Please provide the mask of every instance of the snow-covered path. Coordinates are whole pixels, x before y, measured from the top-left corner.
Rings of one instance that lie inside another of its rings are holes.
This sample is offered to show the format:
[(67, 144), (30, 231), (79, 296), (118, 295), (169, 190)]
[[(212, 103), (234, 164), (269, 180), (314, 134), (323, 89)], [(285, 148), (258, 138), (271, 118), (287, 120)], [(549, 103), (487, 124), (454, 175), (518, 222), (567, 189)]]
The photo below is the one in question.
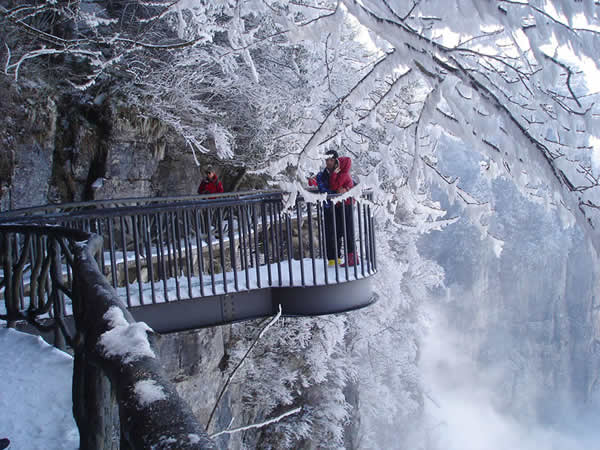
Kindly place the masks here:
[(75, 449), (79, 448), (79, 434), (72, 413), (71, 388), (72, 381), (73, 361), (71, 356), (47, 344), (42, 338), (19, 332), (12, 329), (0, 328), (0, 439), (5, 437), (11, 440), (10, 450), (32, 450)]

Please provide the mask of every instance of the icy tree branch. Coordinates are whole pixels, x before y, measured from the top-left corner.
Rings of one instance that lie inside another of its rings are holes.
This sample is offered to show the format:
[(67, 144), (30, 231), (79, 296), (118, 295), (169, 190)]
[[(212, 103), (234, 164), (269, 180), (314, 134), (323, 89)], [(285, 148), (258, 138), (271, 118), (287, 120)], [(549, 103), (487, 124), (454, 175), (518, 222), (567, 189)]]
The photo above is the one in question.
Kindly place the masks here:
[(224, 434), (232, 434), (238, 432), (256, 428), (261, 428), (277, 422), (291, 415), (298, 413), (303, 408), (297, 407), (278, 416), (259, 423), (253, 424), (231, 429), (224, 430), (210, 435), (211, 438), (214, 438)]
[(256, 345), (272, 325), (278, 321), (282, 313), (281, 305), (279, 305), (278, 312), (261, 330), (244, 355), (229, 375), (217, 398), (210, 415), (205, 428), (208, 433), (209, 429), (216, 410), (223, 396), (236, 374), (242, 366)]

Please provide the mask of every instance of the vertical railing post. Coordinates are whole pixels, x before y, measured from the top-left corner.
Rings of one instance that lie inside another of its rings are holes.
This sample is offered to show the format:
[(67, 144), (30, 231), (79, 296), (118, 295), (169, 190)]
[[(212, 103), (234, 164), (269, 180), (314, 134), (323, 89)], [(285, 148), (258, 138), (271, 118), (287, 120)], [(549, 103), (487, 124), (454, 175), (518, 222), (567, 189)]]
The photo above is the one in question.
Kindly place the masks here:
[(349, 273), (348, 267), (349, 259), (349, 253), (348, 249), (349, 245), (348, 234), (348, 224), (346, 218), (346, 208), (347, 206), (345, 201), (341, 202), (342, 219), (343, 233), (342, 233), (344, 249), (344, 264), (345, 280), (348, 281)]
[(200, 289), (200, 295), (203, 297), (205, 294), (204, 290), (203, 267), (203, 255), (201, 231), (201, 223), (202, 219), (201, 210), (195, 208), (194, 213), (194, 221), (196, 238), (198, 267), (198, 274)]
[(247, 235), (248, 227), (247, 223), (248, 221), (248, 212), (247, 205), (240, 205), (240, 222), (239, 226), (240, 230), (240, 240), (243, 256), (242, 255), (245, 274), (246, 289), (249, 290), (250, 288), (249, 273), (251, 261), (248, 261), (248, 257), (252, 258), (250, 250), (251, 243), (251, 239), (249, 235)]
[(257, 285), (260, 289), (261, 287), (260, 264), (260, 260), (258, 238), (258, 228), (256, 210), (256, 205), (253, 201), (252, 205), (252, 214), (253, 230), (254, 238), (255, 260), (255, 269)]
[(187, 209), (182, 210), (182, 216), (184, 228), (184, 241), (185, 249), (187, 278), (188, 288), (188, 294), (189, 298), (193, 298), (192, 283), (193, 267), (192, 250), (192, 246), (190, 242), (190, 238), (189, 215)]
[(38, 289), (39, 276), (41, 272), (42, 264), (44, 259), (42, 251), (42, 235), (37, 235), (34, 242), (31, 247), (30, 258), (32, 265), (30, 278), (29, 295), (30, 295), (29, 310), (32, 311), (42, 306), (42, 299), (36, 296)]
[[(235, 291), (239, 291), (236, 255), (235, 246), (234, 214), (233, 209), (230, 205), (228, 208), (228, 226), (230, 258), (234, 279), (234, 285)], [(239, 228), (239, 222), (238, 224), (238, 230)]]
[(263, 245), (265, 257), (265, 263), (267, 267), (268, 279), (268, 285), (270, 286), (272, 285), (271, 260), (269, 256), (270, 253), (269, 249), (269, 238), (268, 233), (269, 233), (267, 220), (266, 209), (266, 202), (263, 200), (261, 203), (261, 214), (263, 237)]
[[(14, 247), (13, 252), (13, 256), (16, 261), (16, 263), (12, 271), (12, 294), (14, 298), (15, 311), (23, 310), (25, 306), (24, 304), (23, 289), (22, 270), (23, 264), (20, 263), (22, 259), (22, 255), (19, 249), (19, 234), (15, 232), (12, 243)], [(21, 270), (18, 269), (21, 267)]]
[(371, 234), (372, 252), (373, 270), (377, 270), (376, 248), (375, 232), (374, 223), (374, 217), (371, 211), (370, 206), (369, 208), (370, 226)]
[(367, 264), (367, 272), (371, 273), (372, 265), (372, 255), (371, 248), (372, 244), (371, 240), (370, 221), (370, 213), (368, 205), (365, 205), (363, 208), (364, 223), (365, 229), (365, 245)]
[(180, 277), (180, 268), (179, 268), (181, 253), (180, 242), (178, 237), (179, 235), (177, 231), (178, 229), (178, 218), (176, 212), (172, 212), (168, 214), (171, 219), (170, 226), (172, 242), (171, 243), (173, 255), (173, 262), (174, 274), (176, 290), (176, 296), (177, 300), (181, 300), (181, 293), (179, 275)]
[(364, 278), (365, 275), (365, 264), (366, 264), (364, 251), (363, 250), (363, 229), (361, 213), (361, 202), (357, 202), (357, 214), (359, 230), (359, 245), (361, 265), (361, 273)]
[(219, 253), (221, 264), (221, 268), (223, 283), (223, 288), (225, 293), (228, 293), (227, 271), (224, 247), (223, 226), (223, 212), (221, 206), (218, 209), (217, 224), (219, 236)]
[(309, 249), (312, 267), (313, 285), (316, 285), (316, 267), (315, 256), (314, 241), (314, 237), (313, 232), (314, 234), (312, 215), (312, 203), (307, 203), (308, 227)]
[[(48, 240), (50, 247), (51, 245), (50, 252), (52, 261), (50, 269), (52, 282), (52, 290), (50, 294), (52, 297), (52, 310), (54, 319), (57, 324), (64, 319), (65, 314), (64, 295), (58, 286), (63, 284), (61, 249), (56, 239), (54, 238)], [(62, 350), (66, 350), (66, 340), (60, 327), (56, 326), (54, 330), (54, 346)]]
[(289, 285), (294, 287), (293, 266), (293, 256), (292, 229), (292, 218), (289, 210), (285, 211), (286, 225), (286, 230), (287, 252), (288, 267)]
[(211, 221), (212, 223), (211, 208), (206, 208), (207, 216), (207, 238), (208, 246), (209, 264), (209, 268), (211, 280), (212, 290), (213, 295), (216, 295), (215, 275), (214, 260), (212, 238), (212, 232)]
[(4, 294), (5, 298), (5, 304), (8, 318), (7, 325), (10, 328), (16, 328), (16, 320), (13, 319), (14, 315), (18, 312), (18, 306), (16, 302), (16, 299), (13, 294), (13, 274), (12, 270), (13, 264), (13, 254), (12, 237), (15, 233), (4, 232), (2, 238), (2, 244), (4, 252), (4, 258), (3, 273), (5, 286), (5, 290)]
[[(12, 283), (12, 295), (14, 298), (15, 313), (20, 310), (25, 309), (24, 296), (24, 290), (23, 273), (26, 261), (29, 255), (32, 237), (31, 233), (27, 233), (22, 248), (18, 244), (15, 246), (14, 255), (17, 261), (12, 270), (12, 280), (6, 280)], [(18, 242), (18, 234), (15, 232), (15, 241)]]
[(120, 220), (122, 247), (124, 279), (125, 289), (126, 289), (127, 303), (128, 307), (132, 306), (131, 305), (131, 296), (129, 282), (127, 244), (125, 229), (125, 221), (123, 216), (120, 216)]
[[(158, 247), (157, 245), (158, 252), (157, 263), (159, 275), (159, 279), (162, 280), (163, 286), (163, 293), (165, 302), (169, 302), (168, 289), (168, 268), (166, 264), (165, 256), (164, 251), (166, 243), (164, 242), (163, 227), (162, 213), (157, 212), (156, 216), (156, 220), (158, 231)], [(168, 226), (168, 221), (163, 222)]]
[[(102, 221), (98, 218), (94, 218), (94, 228), (95, 228), (94, 232), (102, 237), (103, 235)], [(104, 251), (102, 250), (98, 255), (100, 259), (99, 263), (99, 267), (102, 274), (105, 274), (105, 268)]]
[(143, 292), (143, 282), (141, 269), (140, 252), (140, 246), (138, 234), (137, 216), (133, 213), (131, 217), (132, 223), (133, 237), (134, 241), (135, 263), (137, 277), (139, 298), (139, 305), (144, 305)]
[(274, 204), (275, 216), (274, 218), (276, 239), (277, 250), (276, 255), (277, 263), (278, 279), (278, 283), (281, 287), (283, 283), (282, 276), (281, 262), (283, 257), (283, 250), (282, 221), (282, 204), (280, 201)]
[(110, 260), (111, 268), (112, 286), (116, 289), (118, 285), (118, 278), (117, 274), (118, 272), (117, 268), (115, 251), (114, 238), (114, 226), (112, 217), (107, 217), (108, 222), (109, 242)]
[(349, 218), (350, 216), (352, 235), (352, 248), (354, 256), (354, 279), (358, 278), (358, 266), (360, 259), (356, 247), (355, 229), (354, 222), (354, 200), (352, 200), (350, 204), (350, 211)]
[(337, 223), (337, 215), (338, 207), (337, 203), (331, 202), (332, 224), (332, 232), (334, 243), (334, 259), (335, 275), (336, 283), (339, 283), (339, 266), (338, 262), (339, 254)]
[(250, 203), (245, 205), (246, 213), (247, 235), (248, 239), (248, 245), (249, 259), (250, 267), (254, 267), (255, 263), (253, 257), (253, 252), (256, 253), (258, 249), (254, 248), (253, 251), (253, 239), (252, 230), (253, 217), (250, 211), (251, 207), (253, 211), (253, 208), (254, 203)]
[(325, 201), (317, 203), (317, 214), (319, 229), (319, 238), (320, 254), (323, 261), (323, 269), (325, 285), (329, 284), (328, 270), (327, 249), (326, 239), (325, 220)]
[(146, 259), (146, 268), (148, 276), (148, 281), (150, 285), (151, 291), (151, 300), (154, 305), (156, 302), (156, 294), (154, 282), (154, 271), (152, 251), (150, 216), (147, 214), (142, 214), (142, 222), (144, 234), (145, 247)]
[(296, 202), (297, 230), (298, 234), (299, 260), (300, 262), (301, 278), (301, 283), (303, 287), (306, 286), (305, 278), (304, 263), (303, 259), (304, 259), (303, 249), (302, 230), (302, 210), (300, 206), (300, 202), (298, 199)]

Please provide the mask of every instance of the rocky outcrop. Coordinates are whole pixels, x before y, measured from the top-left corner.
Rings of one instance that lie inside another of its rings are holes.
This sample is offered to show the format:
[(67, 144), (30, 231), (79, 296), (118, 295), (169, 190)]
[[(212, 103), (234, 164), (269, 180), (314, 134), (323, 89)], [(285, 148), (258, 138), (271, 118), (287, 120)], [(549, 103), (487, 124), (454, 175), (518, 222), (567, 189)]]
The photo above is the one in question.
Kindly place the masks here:
[(56, 102), (54, 98), (35, 86), (23, 86), (18, 90), (4, 79), (0, 79), (0, 109), (3, 115), (3, 125), (0, 129), (0, 206), (2, 210), (19, 208), (47, 202), (50, 186), (51, 171), (54, 161), (54, 143), (56, 135), (57, 111)]
[(239, 182), (244, 170), (203, 154), (194, 156), (183, 140), (157, 120), (146, 116), (108, 91), (101, 91), (94, 95), (59, 94), (39, 86), (13, 85), (3, 78), (1, 87), (0, 106), (6, 117), (6, 126), (0, 130), (0, 211), (58, 202), (66, 202), (135, 197), (188, 195), (194, 194), (203, 175), (202, 168), (209, 164), (216, 166), (226, 190), (261, 187), (266, 183), (260, 178), (244, 177), (246, 182)]

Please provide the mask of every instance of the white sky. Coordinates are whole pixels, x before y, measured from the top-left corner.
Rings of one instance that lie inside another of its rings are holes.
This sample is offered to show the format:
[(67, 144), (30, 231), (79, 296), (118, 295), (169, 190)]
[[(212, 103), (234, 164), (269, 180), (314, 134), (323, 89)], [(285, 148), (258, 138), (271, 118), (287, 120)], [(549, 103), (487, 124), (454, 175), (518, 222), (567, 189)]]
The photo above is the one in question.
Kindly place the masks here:
[(59, 449), (64, 450), (79, 449), (79, 434), (72, 413), (71, 390), (73, 366), (73, 361), (71, 356), (54, 348), (38, 337), (5, 328), (0, 328), (0, 412), (0, 438), (7, 438), (11, 441), (10, 450), (46, 450)]

